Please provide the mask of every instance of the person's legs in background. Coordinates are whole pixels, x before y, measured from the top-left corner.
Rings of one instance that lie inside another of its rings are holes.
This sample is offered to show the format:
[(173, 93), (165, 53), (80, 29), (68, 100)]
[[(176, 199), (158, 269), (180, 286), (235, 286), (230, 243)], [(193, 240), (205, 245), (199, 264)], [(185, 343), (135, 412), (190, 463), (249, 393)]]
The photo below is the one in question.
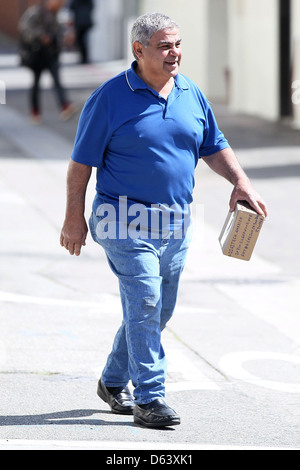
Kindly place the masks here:
[(30, 96), (31, 121), (35, 124), (40, 124), (42, 119), (41, 115), (40, 100), (40, 80), (42, 73), (42, 69), (34, 69), (33, 71), (32, 69), (33, 75), (33, 85), (31, 89)]
[(72, 117), (77, 112), (77, 108), (72, 104), (71, 104), (66, 95), (66, 91), (61, 82), (59, 64), (58, 58), (54, 57), (49, 60), (47, 67), (53, 79), (56, 93), (58, 101), (60, 108), (60, 118), (62, 121), (66, 121)]

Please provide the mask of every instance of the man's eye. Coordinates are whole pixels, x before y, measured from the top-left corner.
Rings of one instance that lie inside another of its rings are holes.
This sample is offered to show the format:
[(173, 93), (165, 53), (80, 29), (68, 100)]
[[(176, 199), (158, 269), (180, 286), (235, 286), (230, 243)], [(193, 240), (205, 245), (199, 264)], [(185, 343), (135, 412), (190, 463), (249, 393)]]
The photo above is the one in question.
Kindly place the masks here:
[[(160, 49), (167, 50), (171, 49), (174, 47), (168, 44), (166, 44), (161, 46), (160, 45)], [(181, 43), (179, 43), (175, 44), (176, 49), (177, 48), (180, 48), (181, 47)]]

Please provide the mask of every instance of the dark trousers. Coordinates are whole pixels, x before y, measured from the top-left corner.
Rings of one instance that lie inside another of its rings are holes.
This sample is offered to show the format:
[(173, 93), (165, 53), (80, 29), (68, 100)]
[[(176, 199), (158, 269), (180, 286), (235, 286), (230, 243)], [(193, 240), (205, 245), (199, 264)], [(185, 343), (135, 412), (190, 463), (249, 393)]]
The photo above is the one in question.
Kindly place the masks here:
[(83, 28), (78, 28), (76, 32), (76, 37), (77, 43), (81, 57), (81, 62), (83, 63), (87, 63), (89, 62), (88, 49), (88, 42), (87, 40), (90, 27), (81, 27)]
[(33, 71), (34, 77), (33, 85), (30, 96), (30, 101), (31, 109), (34, 111), (40, 112), (40, 79), (42, 74), (44, 70), (49, 70), (54, 82), (54, 86), (58, 101), (60, 107), (66, 106), (67, 102), (66, 94), (60, 80), (59, 67), (59, 63), (58, 58), (54, 57), (45, 63), (43, 67), (34, 69)]

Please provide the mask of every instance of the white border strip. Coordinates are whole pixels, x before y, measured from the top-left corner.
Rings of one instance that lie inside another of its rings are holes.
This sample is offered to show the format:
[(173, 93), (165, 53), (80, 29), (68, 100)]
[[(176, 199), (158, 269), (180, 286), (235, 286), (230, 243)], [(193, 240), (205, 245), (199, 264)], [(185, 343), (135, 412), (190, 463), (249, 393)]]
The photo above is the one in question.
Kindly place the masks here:
[(166, 443), (154, 442), (146, 442), (110, 441), (76, 441), (24, 440), (0, 440), (0, 450), (110, 450), (114, 451), (123, 450), (153, 450), (154, 454), (156, 450), (173, 450), (178, 453), (188, 450), (299, 450), (299, 448), (281, 447), (238, 446), (230, 445), (223, 446), (221, 445), (199, 444)]

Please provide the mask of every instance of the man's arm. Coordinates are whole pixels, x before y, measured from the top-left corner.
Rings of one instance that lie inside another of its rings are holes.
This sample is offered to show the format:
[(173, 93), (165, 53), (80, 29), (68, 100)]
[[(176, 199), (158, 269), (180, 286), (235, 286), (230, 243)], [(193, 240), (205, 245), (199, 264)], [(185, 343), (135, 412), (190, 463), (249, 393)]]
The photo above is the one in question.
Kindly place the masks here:
[(238, 161), (232, 149), (231, 148), (227, 148), (207, 157), (202, 157), (205, 162), (211, 169), (234, 185), (234, 187), (230, 201), (230, 210), (234, 212), (238, 200), (245, 200), (261, 215), (267, 216), (267, 208), (265, 203), (259, 194), (256, 192), (247, 176)]
[(69, 164), (67, 179), (67, 200), (65, 220), (61, 233), (60, 242), (62, 247), (65, 247), (71, 255), (79, 256), (81, 252), (81, 247), (85, 245), (88, 229), (84, 214), (85, 208), (86, 189), (92, 173), (92, 167), (91, 167), (77, 163), (71, 160)]

